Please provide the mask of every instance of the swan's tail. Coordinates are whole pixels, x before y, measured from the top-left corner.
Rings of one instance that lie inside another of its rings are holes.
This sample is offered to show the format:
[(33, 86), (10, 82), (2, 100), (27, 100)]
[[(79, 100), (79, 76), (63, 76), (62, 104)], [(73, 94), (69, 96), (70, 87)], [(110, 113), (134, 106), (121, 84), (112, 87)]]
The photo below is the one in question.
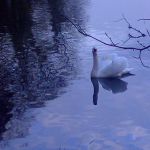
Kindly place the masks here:
[(134, 69), (132, 68), (127, 68), (125, 69), (124, 69), (122, 73), (125, 74), (129, 73)]

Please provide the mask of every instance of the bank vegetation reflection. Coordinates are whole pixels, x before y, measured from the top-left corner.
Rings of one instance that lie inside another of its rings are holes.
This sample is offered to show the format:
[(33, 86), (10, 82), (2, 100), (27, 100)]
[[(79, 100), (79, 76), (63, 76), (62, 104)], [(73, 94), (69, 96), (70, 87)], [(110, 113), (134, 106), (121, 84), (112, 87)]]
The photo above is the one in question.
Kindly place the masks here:
[(70, 24), (60, 17), (60, 13), (65, 15), (66, 13), (77, 20), (81, 16), (80, 12), (81, 5), (76, 4), (81, 0), (77, 0), (76, 3), (62, 0), (42, 0), (36, 1), (32, 0), (27, 2), (26, 0), (1, 0), (0, 3), (0, 49), (1, 53), (0, 58), (0, 118), (0, 140), (27, 136), (32, 116), (28, 115), (24, 116), (29, 108), (35, 108), (44, 107), (46, 101), (55, 99), (60, 93), (62, 88), (68, 86), (68, 81), (76, 76), (76, 51), (74, 47), (74, 41), (72, 40), (73, 32)]

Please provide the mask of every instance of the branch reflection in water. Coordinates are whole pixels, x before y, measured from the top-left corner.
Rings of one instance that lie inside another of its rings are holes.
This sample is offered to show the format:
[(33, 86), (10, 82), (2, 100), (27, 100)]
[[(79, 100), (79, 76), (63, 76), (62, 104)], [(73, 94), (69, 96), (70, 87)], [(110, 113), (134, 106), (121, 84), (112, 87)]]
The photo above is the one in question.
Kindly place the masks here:
[[(120, 92), (124, 92), (128, 89), (127, 88), (128, 83), (119, 78), (91, 78), (91, 81), (93, 85), (94, 90), (93, 97), (93, 104), (96, 105), (97, 105), (98, 98), (99, 88), (99, 82), (103, 88), (104, 89), (110, 91), (112, 91), (113, 94), (122, 93)], [(128, 76), (132, 76), (134, 74), (128, 74), (122, 77), (123, 78)]]

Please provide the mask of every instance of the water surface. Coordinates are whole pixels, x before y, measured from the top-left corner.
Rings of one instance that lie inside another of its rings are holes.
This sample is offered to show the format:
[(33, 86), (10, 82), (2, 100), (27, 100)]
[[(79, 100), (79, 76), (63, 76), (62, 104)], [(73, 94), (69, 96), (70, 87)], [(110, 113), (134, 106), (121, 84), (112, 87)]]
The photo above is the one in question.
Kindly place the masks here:
[[(136, 25), (136, 19), (141, 18), (148, 17), (148, 0), (140, 1), (133, 0), (132, 2), (123, 0), (114, 0), (114, 2), (93, 0), (76, 1), (58, 0), (51, 0), (27, 1), (23, 0), (19, 1), (13, 1), (1, 0), (0, 5), (0, 15), (1, 19), (0, 24), (0, 51), (1, 49), (0, 61), (0, 149), (5, 150), (57, 150), (61, 149), (70, 150), (128, 150), (150, 150), (150, 109), (149, 94), (150, 84), (150, 70), (142, 66), (140, 62), (132, 57), (137, 52), (127, 51), (107, 47), (91, 39), (80, 35), (72, 25), (61, 15), (66, 15), (79, 25), (89, 33), (103, 40), (109, 40), (104, 36), (104, 32), (110, 33), (115, 40), (126, 38), (128, 32), (126, 24), (113, 22), (120, 19), (122, 13), (126, 15), (132, 23)], [(99, 50), (99, 54), (116, 52), (121, 55), (127, 57), (130, 65), (134, 68), (133, 72), (136, 76), (129, 76), (121, 79), (99, 80), (90, 80), (90, 74), (92, 63), (91, 47), (96, 46)], [(150, 64), (148, 52), (143, 57), (145, 63)]]

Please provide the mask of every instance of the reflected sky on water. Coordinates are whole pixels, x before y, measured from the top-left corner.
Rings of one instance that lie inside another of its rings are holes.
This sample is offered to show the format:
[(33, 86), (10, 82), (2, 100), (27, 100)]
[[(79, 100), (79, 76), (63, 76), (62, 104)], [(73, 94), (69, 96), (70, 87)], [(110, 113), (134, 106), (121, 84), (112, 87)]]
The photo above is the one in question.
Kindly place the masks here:
[[(109, 40), (104, 36), (104, 32), (109, 32), (115, 40), (126, 38), (128, 32), (126, 24), (122, 22), (113, 22), (120, 19), (123, 14), (136, 26), (140, 28), (143, 24), (137, 25), (136, 20), (139, 18), (148, 18), (149, 0), (139, 1), (133, 0), (132, 2), (123, 0), (115, 0), (111, 2), (107, 0), (103, 1), (95, 0), (76, 0), (76, 2), (69, 0), (40, 0), (36, 1), (32, 0), (28, 1), (24, 0), (0, 0), (0, 52), (1, 50), (0, 60), (0, 150), (56, 150), (60, 149), (73, 150), (97, 150), (101, 149), (106, 150), (124, 150), (128, 149), (135, 150), (150, 150), (150, 119), (149, 110), (150, 104), (149, 99), (150, 95), (149, 92), (150, 70), (142, 66), (139, 61), (133, 58), (136, 52), (126, 51), (107, 47), (91, 39), (80, 35), (76, 30), (62, 15), (66, 15), (83, 28), (89, 33), (103, 40)], [(133, 72), (134, 76), (129, 76), (123, 79), (97, 80), (90, 80), (90, 74), (92, 63), (91, 47), (96, 46), (99, 50), (99, 54), (116, 52), (123, 56), (127, 57), (130, 65), (134, 68)], [(149, 53), (143, 55), (145, 63), (150, 64), (149, 57)]]

